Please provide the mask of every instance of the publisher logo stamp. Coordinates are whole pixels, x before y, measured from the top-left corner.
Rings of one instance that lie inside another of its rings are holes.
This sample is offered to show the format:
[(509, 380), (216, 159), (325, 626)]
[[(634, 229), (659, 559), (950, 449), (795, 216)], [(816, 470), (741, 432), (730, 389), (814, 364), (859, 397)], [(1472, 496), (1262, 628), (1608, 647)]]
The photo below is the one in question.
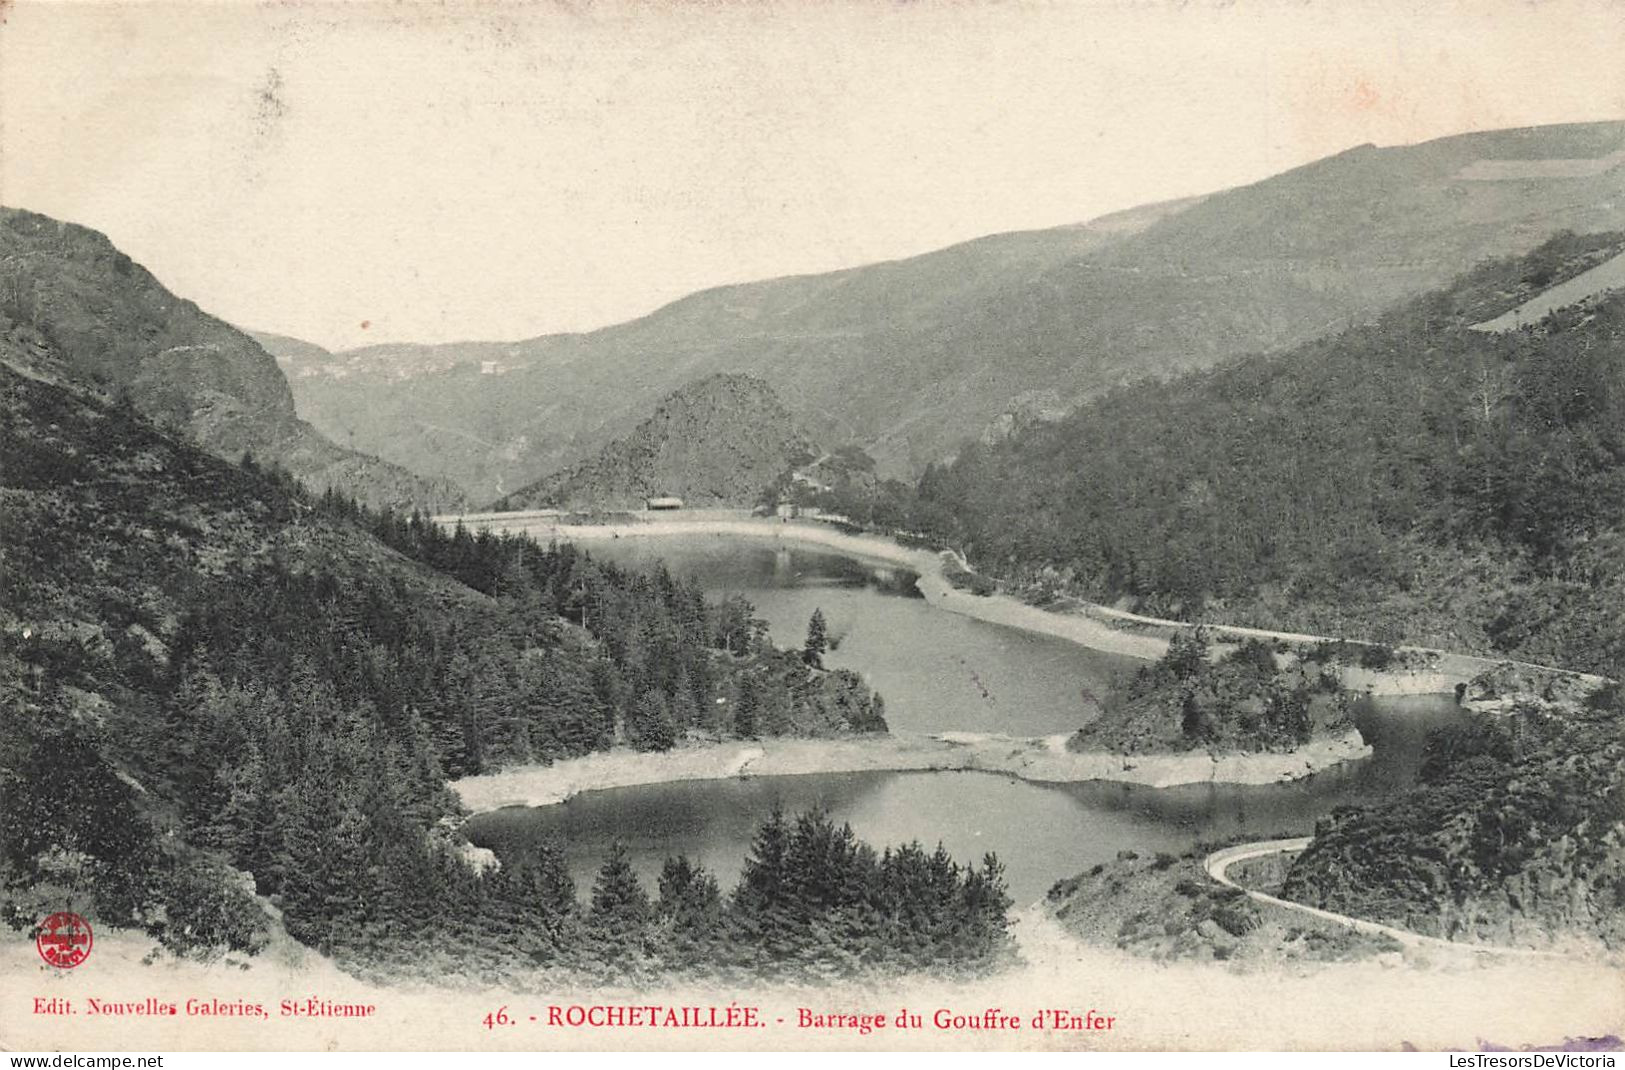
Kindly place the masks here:
[(39, 924), (36, 946), (42, 960), (53, 967), (66, 969), (78, 966), (88, 957), (92, 947), (93, 937), (90, 925), (81, 915), (69, 912), (56, 912)]

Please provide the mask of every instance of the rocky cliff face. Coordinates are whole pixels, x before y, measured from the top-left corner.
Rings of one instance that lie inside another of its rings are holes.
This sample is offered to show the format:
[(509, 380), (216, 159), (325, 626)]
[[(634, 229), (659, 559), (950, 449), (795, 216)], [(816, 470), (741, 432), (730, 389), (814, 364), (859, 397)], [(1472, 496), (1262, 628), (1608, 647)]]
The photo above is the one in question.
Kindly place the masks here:
[(631, 435), (612, 443), (591, 460), (553, 475), (505, 499), (504, 507), (640, 508), (648, 497), (679, 496), (688, 505), (751, 505), (793, 466), (816, 459), (819, 451), (763, 380), (743, 375), (719, 374), (691, 383), (667, 397)]
[(424, 480), (401, 468), (333, 444), (297, 417), (289, 385), (274, 361), (253, 339), (173, 294), (99, 232), (33, 213), (0, 208), (0, 332), (6, 340), (6, 360), (25, 373), (128, 402), (159, 425), (184, 434), (215, 455), (235, 461), (245, 453), (282, 466), (319, 491), (330, 487), (374, 505), (444, 509), (460, 504), (461, 494), (448, 484)]

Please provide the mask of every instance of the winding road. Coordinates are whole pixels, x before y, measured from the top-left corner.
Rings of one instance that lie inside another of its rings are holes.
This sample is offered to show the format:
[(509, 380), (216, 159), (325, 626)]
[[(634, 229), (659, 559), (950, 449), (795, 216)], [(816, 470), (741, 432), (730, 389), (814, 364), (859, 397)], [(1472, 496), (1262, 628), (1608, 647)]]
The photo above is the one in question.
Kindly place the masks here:
[(1244, 843), (1212, 852), (1204, 861), (1204, 868), (1210, 878), (1223, 885), (1238, 889), (1255, 901), (1288, 909), (1366, 933), (1390, 937), (1407, 948), (1419, 948), (1523, 957), (1551, 957), (1553, 953), (1529, 949), (1449, 941), (1287, 900), (1244, 887), (1229, 877), (1228, 868), (1238, 863), (1274, 854), (1302, 852), (1311, 842), (1310, 836), (1296, 838)]

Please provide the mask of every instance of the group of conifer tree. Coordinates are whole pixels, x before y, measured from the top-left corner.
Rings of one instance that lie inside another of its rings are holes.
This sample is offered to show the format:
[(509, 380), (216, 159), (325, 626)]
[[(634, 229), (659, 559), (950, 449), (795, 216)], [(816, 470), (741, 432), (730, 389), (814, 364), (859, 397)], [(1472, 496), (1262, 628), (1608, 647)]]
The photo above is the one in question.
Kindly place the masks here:
[[(750, 856), (734, 890), (724, 894), (715, 876), (681, 856), (667, 859), (652, 890), (642, 884), (622, 843), (611, 845), (584, 902), (556, 843), (502, 855), (500, 866), (474, 879), (448, 880), (448, 872), (420, 871), (417, 903), (432, 898), (453, 907), (434, 912), (435, 926), (389, 928), (369, 921), (331, 927), (313, 941), (344, 958), (393, 962), (430, 976), (478, 967), (479, 977), (515, 987), (536, 982), (535, 966), (586, 978), (615, 979), (673, 973), (810, 979), (912, 970), (981, 971), (999, 966), (1013, 954), (1003, 867), (991, 853), (979, 866), (960, 866), (940, 846), (931, 853), (914, 843), (879, 853), (820, 812), (805, 813), (792, 820), (777, 810), (757, 831)], [(414, 904), (403, 900), (395, 908), (410, 911)]]

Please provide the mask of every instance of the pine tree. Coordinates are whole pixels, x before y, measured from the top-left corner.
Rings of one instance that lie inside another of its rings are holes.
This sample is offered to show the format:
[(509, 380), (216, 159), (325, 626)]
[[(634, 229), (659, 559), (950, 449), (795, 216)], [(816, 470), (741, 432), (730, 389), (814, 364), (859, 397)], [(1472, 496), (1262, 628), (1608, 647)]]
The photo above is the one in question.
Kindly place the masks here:
[(594, 951), (607, 963), (625, 965), (643, 956), (645, 931), (651, 915), (651, 907), (646, 893), (631, 866), (626, 845), (618, 840), (612, 844), (610, 853), (601, 867), (594, 884), (589, 919), (590, 930), (596, 944)]
[(768, 820), (759, 827), (734, 895), (736, 910), (748, 915), (759, 915), (784, 899), (787, 872), (786, 861), (790, 831), (783, 811), (776, 806)]
[(556, 843), (547, 842), (502, 869), (493, 883), (494, 890), (509, 906), (518, 925), (524, 953), (537, 962), (552, 961), (572, 943), (577, 917), (576, 891), (561, 849)]
[(1186, 691), (1182, 699), (1181, 708), (1181, 732), (1187, 740), (1198, 740), (1206, 734), (1208, 729), (1207, 720), (1196, 694), (1192, 691)]
[(722, 937), (723, 909), (717, 881), (701, 867), (692, 865), (685, 856), (667, 859), (659, 879), (659, 899), (656, 910), (664, 925), (669, 943), (662, 949), (668, 963), (683, 966), (695, 966), (710, 958), (713, 946)]
[(674, 679), (670, 705), (672, 720), (679, 731), (697, 726), (700, 720), (700, 707), (697, 701), (693, 681), (686, 665), (682, 665), (678, 669)]
[(742, 739), (755, 738), (758, 730), (757, 721), (760, 702), (756, 683), (753, 677), (747, 674), (740, 678), (734, 711), (733, 732), (735, 736)]
[(828, 641), (826, 621), (820, 607), (815, 609), (809, 621), (806, 640), (803, 651), (803, 660), (808, 666), (821, 669), (823, 665), (823, 657), (827, 650)]
[(665, 695), (654, 689), (649, 689), (640, 698), (634, 718), (631, 735), (633, 744), (640, 750), (651, 751), (669, 750), (675, 743), (677, 736), (677, 727)]
[(980, 870), (973, 868), (967, 872), (962, 895), (965, 931), (968, 939), (967, 951), (975, 958), (985, 958), (1002, 954), (1009, 949), (1011, 942), (1009, 931), (1008, 910), (1013, 902), (1008, 893), (1004, 875), (1004, 866), (992, 852), (984, 856), (983, 865)]
[(1198, 626), (1190, 629), (1180, 629), (1170, 640), (1169, 649), (1160, 662), (1181, 679), (1190, 679), (1198, 675), (1207, 665), (1209, 643), (1206, 629)]

